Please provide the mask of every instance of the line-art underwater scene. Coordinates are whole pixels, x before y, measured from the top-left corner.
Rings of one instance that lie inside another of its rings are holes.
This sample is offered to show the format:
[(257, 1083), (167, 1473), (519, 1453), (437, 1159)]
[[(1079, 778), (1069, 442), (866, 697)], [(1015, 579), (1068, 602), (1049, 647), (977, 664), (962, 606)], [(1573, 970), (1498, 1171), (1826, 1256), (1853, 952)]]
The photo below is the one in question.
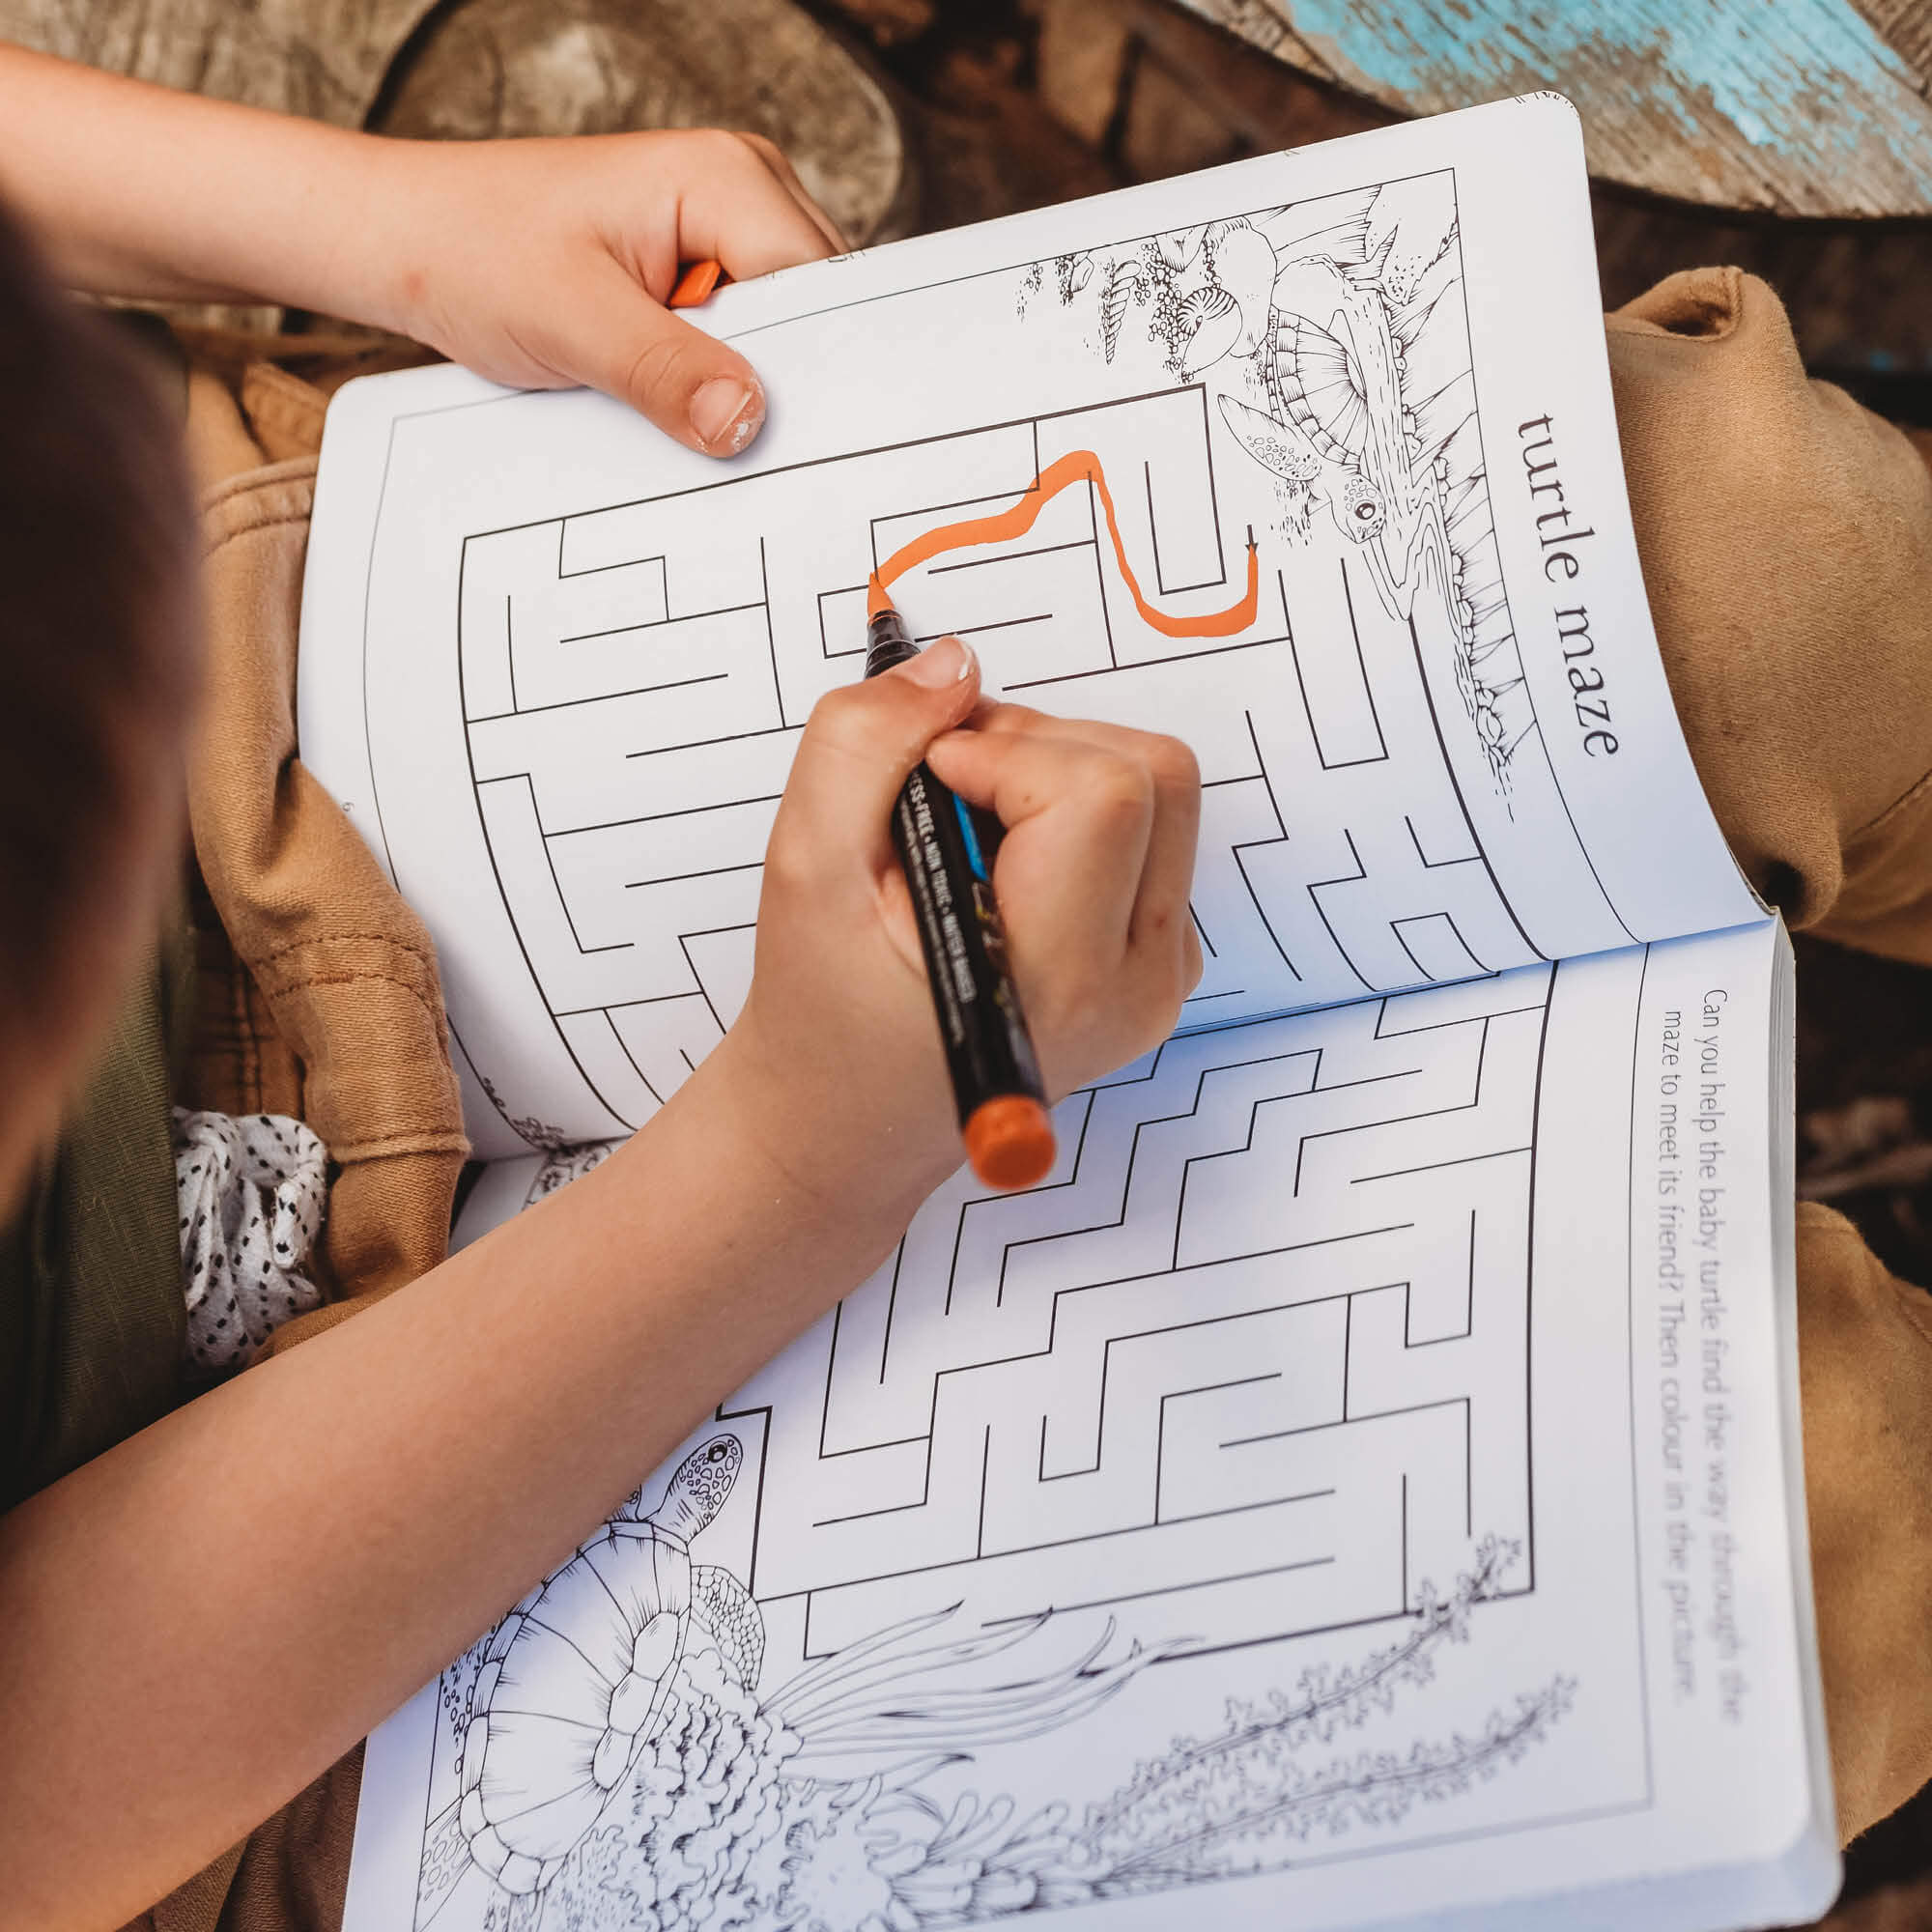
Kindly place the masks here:
[(693, 1548), (745, 1468), (741, 1438), (721, 1432), (682, 1460), (650, 1508), (645, 1489), (440, 1680), (436, 1750), (460, 1790), (428, 1824), (414, 1924), (423, 1931), (769, 1926), (877, 1932), (969, 1924), (1281, 1868), (1312, 1838), (1397, 1824), (1418, 1805), (1442, 1805), (1519, 1763), (1565, 1715), (1575, 1687), (1563, 1676), (1527, 1689), (1474, 1734), (1418, 1735), (1406, 1751), (1350, 1746), (1349, 1733), (1430, 1683), (1441, 1648), (1470, 1642), (1472, 1611), (1504, 1589), (1520, 1549), (1491, 1537), (1445, 1595), (1424, 1585), (1394, 1637), (1251, 1702), (1231, 1701), (1217, 1727), (1168, 1740), (1101, 1802), (1025, 1808), (999, 1792), (934, 1800), (927, 1782), (991, 1746), (1018, 1744), (1077, 1723), (1142, 1672), (1187, 1650), (1117, 1644), (1112, 1621), (1069, 1651), (1043, 1615), (998, 1633), (957, 1631), (952, 1610), (917, 1616), (848, 1645), (773, 1688), (763, 1685), (763, 1617), (740, 1578)]
[(1020, 274), (1015, 306), (1021, 318), (1047, 304), (1091, 316), (1094, 351), (1111, 364), (1154, 355), (1177, 383), (1206, 383), (1239, 447), (1271, 477), (1279, 514), (1273, 533), (1289, 543), (1306, 542), (1312, 518), (1324, 515), (1359, 554), (1390, 616), (1406, 621), (1420, 596), (1440, 599), (1458, 635), (1456, 684), (1500, 793), (1509, 793), (1511, 758), (1533, 724), (1502, 582), (1478, 425), (1459, 242), (1453, 171), (1443, 171), (1230, 218), (1033, 265)]

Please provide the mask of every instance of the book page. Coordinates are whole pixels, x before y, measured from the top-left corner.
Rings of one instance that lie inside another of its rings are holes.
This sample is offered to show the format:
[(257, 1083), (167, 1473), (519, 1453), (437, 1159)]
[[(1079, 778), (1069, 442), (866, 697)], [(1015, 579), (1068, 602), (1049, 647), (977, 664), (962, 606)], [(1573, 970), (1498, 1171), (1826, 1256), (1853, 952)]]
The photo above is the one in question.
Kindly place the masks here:
[[(1825, 1907), (1837, 1872), (1808, 1607), (1797, 1424), (1788, 1144), (1769, 1126), (1790, 1050), (1776, 927), (1767, 924), (1187, 1037), (1061, 1107), (1062, 1165), (1035, 1191), (996, 1198), (959, 1176), (925, 1205), (891, 1262), (726, 1404), (612, 1521), (369, 1742), (347, 1932), (471, 1932), (508, 1926), (931, 1927), (1030, 1916), (1074, 1927), (1349, 1926), (1428, 1916), (1431, 1925), (1578, 1923), (1547, 1895), (1593, 1891), (1587, 1922), (1662, 1928), (1789, 1922)], [(694, 1465), (716, 1476), (689, 1545), (652, 1522)], [(531, 1196), (534, 1160), (491, 1212)]]
[(1182, 1017), (1195, 1026), (1463, 979), (1761, 916), (1712, 822), (1675, 720), (1648, 614), (1620, 473), (1578, 130), (1567, 102), (1538, 97), (800, 269), (721, 294), (701, 316), (761, 369), (772, 412), (753, 449), (724, 465), (681, 451), (615, 403), (586, 394), (514, 395), (447, 368), (354, 384), (331, 407), (312, 537), (299, 666), (302, 755), (362, 829), (437, 938), (474, 1140), (488, 1155), (625, 1133), (649, 1117), (729, 1025), (748, 984), (762, 853), (798, 734), (819, 695), (860, 674), (867, 575), (882, 570), (917, 634), (967, 636), (994, 687), (1016, 701), (1182, 735), (1197, 753), (1207, 787), (1194, 908), (1208, 968)]

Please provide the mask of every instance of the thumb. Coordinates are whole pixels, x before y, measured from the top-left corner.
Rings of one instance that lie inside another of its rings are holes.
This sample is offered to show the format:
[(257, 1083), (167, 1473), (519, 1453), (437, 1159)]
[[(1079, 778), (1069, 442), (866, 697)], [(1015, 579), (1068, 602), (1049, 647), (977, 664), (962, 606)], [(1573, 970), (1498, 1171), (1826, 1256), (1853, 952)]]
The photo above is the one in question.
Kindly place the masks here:
[(972, 712), (980, 690), (978, 659), (961, 639), (944, 638), (913, 659), (874, 678), (831, 692), (818, 701), (803, 732), (773, 834), (773, 855), (781, 865), (788, 860), (814, 869), (846, 854), (876, 862), (889, 839), (889, 818), (901, 786), (936, 737), (961, 724)]
[(680, 444), (706, 454), (731, 457), (747, 447), (763, 425), (766, 408), (763, 385), (744, 356), (661, 306), (613, 263), (608, 274), (598, 276), (574, 307), (565, 340), (557, 346), (560, 372), (627, 403)]

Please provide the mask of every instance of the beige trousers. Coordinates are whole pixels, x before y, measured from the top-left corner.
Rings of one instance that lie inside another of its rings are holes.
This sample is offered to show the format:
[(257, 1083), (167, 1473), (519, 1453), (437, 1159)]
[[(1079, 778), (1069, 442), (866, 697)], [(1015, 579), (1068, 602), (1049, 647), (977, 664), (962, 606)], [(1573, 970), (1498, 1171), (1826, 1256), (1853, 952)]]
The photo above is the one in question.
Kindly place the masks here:
[[(1608, 321), (1611, 366), (1639, 546), (1671, 685), (1705, 788), (1741, 862), (1794, 925), (1898, 957), (1932, 963), (1932, 475), (1904, 437), (1803, 372), (1782, 307), (1765, 285), (1732, 270), (1678, 275)], [(465, 1142), (429, 937), (296, 755), (293, 682), (299, 586), (325, 395), (283, 370), (261, 364), (194, 377), (189, 422), (207, 494), (213, 697), (192, 763), (192, 826), (206, 894), (198, 1105), (301, 1113), (340, 1162), (325, 1249), (332, 1304), (281, 1332), (285, 1348), (440, 1260)], [(1895, 1808), (1932, 1776), (1932, 1298), (1892, 1279), (1842, 1216), (1804, 1204), (1798, 1220), (1804, 1415), (1815, 1589), (1841, 1833), (1848, 1838)], [(270, 1932), (338, 1925), (360, 1766), (354, 1753), (246, 1841), (139, 1921), (156, 1932)]]

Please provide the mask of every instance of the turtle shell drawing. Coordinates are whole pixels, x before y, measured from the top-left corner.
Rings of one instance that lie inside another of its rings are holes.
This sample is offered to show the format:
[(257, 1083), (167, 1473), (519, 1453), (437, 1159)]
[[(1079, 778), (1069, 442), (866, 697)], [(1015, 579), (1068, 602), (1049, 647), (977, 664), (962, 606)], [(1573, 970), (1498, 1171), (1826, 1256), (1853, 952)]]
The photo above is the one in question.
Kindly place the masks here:
[(657, 1510), (642, 1516), (639, 1496), (503, 1620), (488, 1648), (471, 1694), (461, 1747), (459, 1828), (475, 1861), (514, 1896), (529, 1894), (552, 1882), (663, 1722), (673, 1679), (695, 1631), (718, 1649), (730, 1672), (751, 1689), (762, 1663), (763, 1622), (741, 1582), (725, 1569), (692, 1565), (689, 1542), (718, 1515), (741, 1469), (745, 1453), (737, 1436), (720, 1434), (693, 1450), (672, 1473)]

